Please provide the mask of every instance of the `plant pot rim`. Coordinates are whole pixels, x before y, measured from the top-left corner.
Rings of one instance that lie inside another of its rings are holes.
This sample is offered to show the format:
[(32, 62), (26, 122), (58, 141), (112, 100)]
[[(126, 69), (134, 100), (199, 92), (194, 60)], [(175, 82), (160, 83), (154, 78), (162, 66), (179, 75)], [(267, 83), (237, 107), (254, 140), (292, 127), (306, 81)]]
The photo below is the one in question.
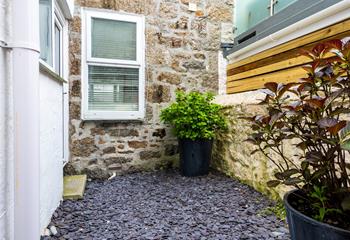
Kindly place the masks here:
[(341, 232), (345, 234), (350, 234), (350, 230), (348, 230), (333, 226), (329, 224), (318, 221), (302, 213), (289, 204), (288, 199), (289, 196), (294, 193), (300, 191), (299, 189), (295, 189), (286, 193), (283, 198), (283, 201), (286, 207), (295, 214), (297, 215), (301, 215), (305, 220), (306, 221), (312, 224), (316, 224), (321, 226), (327, 228), (331, 229), (335, 231)]

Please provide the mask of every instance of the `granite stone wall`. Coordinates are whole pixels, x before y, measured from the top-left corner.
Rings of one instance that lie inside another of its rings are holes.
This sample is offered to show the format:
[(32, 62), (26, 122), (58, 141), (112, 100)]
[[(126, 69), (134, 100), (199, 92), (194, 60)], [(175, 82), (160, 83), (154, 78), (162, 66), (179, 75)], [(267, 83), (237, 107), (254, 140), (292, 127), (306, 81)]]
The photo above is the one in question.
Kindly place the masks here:
[[(177, 139), (171, 134), (170, 129), (162, 124), (159, 119), (160, 110), (168, 105), (175, 97), (175, 91), (179, 89), (218, 92), (218, 61), (221, 42), (232, 42), (232, 22), (233, 0), (87, 0), (75, 0), (75, 16), (70, 25), (70, 76), (69, 80), (70, 88), (70, 160), (65, 169), (66, 173), (86, 173), (93, 178), (106, 178), (114, 172), (119, 173), (172, 166), (178, 157)], [(129, 121), (82, 121), (80, 116), (81, 106), (81, 7), (103, 9), (133, 13), (145, 16), (146, 54), (146, 117), (142, 122)], [(189, 2), (197, 3), (198, 10), (194, 12), (188, 9)]]
[[(252, 132), (250, 123), (239, 118), (243, 116), (249, 116), (265, 114), (266, 109), (261, 105), (254, 103), (230, 103), (230, 100), (234, 99), (234, 94), (230, 97), (226, 96), (222, 96), (220, 101), (216, 101), (224, 106), (223, 112), (227, 119), (228, 125), (228, 131), (226, 132), (217, 134), (214, 144), (212, 164), (212, 167), (242, 182), (251, 186), (257, 190), (275, 199), (281, 199), (286, 191), (291, 189), (281, 185), (276, 188), (269, 188), (266, 183), (270, 180), (273, 180), (276, 169), (275, 165), (270, 161), (260, 152), (252, 153), (257, 147), (252, 144), (245, 141)], [(285, 153), (291, 157), (296, 153), (295, 147), (291, 141), (290, 144), (285, 144)], [(259, 95), (252, 92), (246, 93), (252, 95), (252, 98), (259, 99)], [(273, 156), (276, 160), (280, 159), (277, 155)], [(238, 95), (236, 99), (240, 97)]]

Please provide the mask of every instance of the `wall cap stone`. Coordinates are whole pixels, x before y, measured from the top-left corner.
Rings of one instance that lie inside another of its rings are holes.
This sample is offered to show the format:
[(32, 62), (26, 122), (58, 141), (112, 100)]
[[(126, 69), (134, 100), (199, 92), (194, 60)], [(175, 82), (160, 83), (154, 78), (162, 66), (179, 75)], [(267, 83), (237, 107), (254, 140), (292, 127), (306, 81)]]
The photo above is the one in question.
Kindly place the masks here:
[(241, 93), (227, 95), (219, 95), (215, 97), (214, 102), (223, 106), (237, 105), (242, 104), (258, 104), (265, 96), (265, 94), (259, 90), (255, 90), (257, 91), (252, 91)]

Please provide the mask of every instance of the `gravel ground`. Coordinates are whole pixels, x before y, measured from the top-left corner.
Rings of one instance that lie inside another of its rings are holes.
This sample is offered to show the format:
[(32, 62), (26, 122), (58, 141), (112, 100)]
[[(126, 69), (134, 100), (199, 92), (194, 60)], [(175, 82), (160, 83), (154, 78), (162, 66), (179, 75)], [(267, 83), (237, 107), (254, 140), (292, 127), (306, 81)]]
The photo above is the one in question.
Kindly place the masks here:
[(205, 177), (191, 178), (182, 177), (176, 172), (155, 172), (153, 173), (139, 173), (116, 177), (108, 181), (92, 181), (88, 183), (84, 199), (77, 201), (64, 201), (55, 213), (50, 226), (55, 226), (58, 232), (55, 236), (43, 238), (46, 239), (82, 239), (86, 240), (113, 239), (221, 239), (289, 239), (289, 235), (284, 222), (279, 220), (274, 216), (261, 216), (260, 211), (273, 204), (262, 195), (249, 187), (218, 173), (212, 173)]

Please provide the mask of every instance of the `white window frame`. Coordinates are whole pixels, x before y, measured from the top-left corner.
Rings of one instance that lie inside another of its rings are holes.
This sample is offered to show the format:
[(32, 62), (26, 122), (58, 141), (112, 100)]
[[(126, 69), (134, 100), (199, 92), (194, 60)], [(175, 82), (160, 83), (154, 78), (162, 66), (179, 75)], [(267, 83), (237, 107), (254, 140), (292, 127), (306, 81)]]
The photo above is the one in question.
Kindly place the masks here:
[[(82, 14), (83, 19), (82, 24), (82, 46), (81, 50), (82, 58), (81, 64), (82, 74), (82, 102), (81, 115), (83, 120), (143, 120), (145, 113), (145, 21), (143, 16), (137, 15), (110, 11), (83, 9)], [(139, 111), (104, 111), (88, 110), (88, 65), (99, 66), (131, 68), (139, 68), (139, 88), (138, 99)], [(97, 58), (91, 56), (91, 22), (92, 18), (95, 18), (111, 20), (136, 23), (137, 30), (136, 43), (137, 45), (136, 60), (121, 60)]]
[[(53, 23), (53, 32), (52, 30), (53, 38), (53, 58), (54, 56), (53, 63), (53, 68), (56, 73), (60, 76), (62, 77), (63, 75), (63, 66), (64, 62), (63, 51), (64, 44), (63, 46), (64, 40), (63, 36), (64, 34), (64, 19), (63, 15), (59, 9), (55, 2), (54, 20)], [(58, 28), (60, 33), (60, 42), (59, 46), (60, 52), (60, 56), (59, 61), (60, 61), (59, 65), (60, 67), (58, 72), (57, 73), (55, 69), (56, 63), (56, 55), (55, 57), (56, 52), (55, 50), (57, 43), (56, 44), (55, 32), (56, 24)]]
[[(52, 50), (51, 48), (52, 54), (52, 66), (43, 60), (39, 58), (39, 62), (54, 73), (56, 73), (58, 76), (63, 77), (64, 73), (63, 72), (64, 56), (63, 58), (64, 40), (63, 36), (64, 34), (64, 25), (65, 19), (56, 0), (51, 0), (52, 4), (51, 5), (51, 34)], [(60, 67), (59, 72), (56, 72), (55, 68), (56, 62), (55, 64), (56, 59), (55, 54), (56, 41), (55, 40), (55, 25), (59, 26), (60, 32)]]

